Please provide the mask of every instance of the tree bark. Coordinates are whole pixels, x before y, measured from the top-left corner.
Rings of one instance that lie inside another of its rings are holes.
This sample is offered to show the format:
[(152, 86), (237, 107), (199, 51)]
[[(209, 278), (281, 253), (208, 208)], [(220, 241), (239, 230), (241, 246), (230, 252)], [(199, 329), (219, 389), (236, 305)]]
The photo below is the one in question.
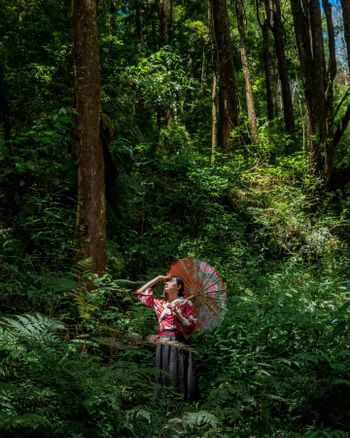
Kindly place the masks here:
[(233, 65), (233, 58), (228, 20), (226, 0), (208, 0), (208, 7), (210, 8), (211, 24), (215, 41), (215, 46), (217, 55), (219, 75), (220, 123), (220, 132), (219, 136), (228, 153), (232, 150), (232, 141), (230, 137), (231, 131), (238, 126), (238, 103), (236, 91), (235, 75)]
[[(337, 69), (336, 58), (335, 42), (334, 29), (332, 17), (332, 8), (328, 0), (322, 0), (322, 4), (326, 19), (327, 25), (329, 55), (328, 70), (325, 72), (327, 84), (325, 92), (326, 105), (325, 106), (327, 113), (326, 117), (327, 127), (326, 127), (328, 135), (332, 134), (334, 130), (333, 123), (333, 84)], [(325, 147), (324, 155), (325, 165), (325, 172), (329, 181), (332, 177), (334, 163), (333, 165), (334, 157), (334, 138), (333, 141), (327, 141)]]
[(75, 139), (77, 156), (78, 186), (77, 233), (78, 253), (76, 258), (81, 259), (91, 258), (95, 272), (100, 274), (105, 270), (106, 258), (106, 223), (105, 200), (104, 161), (99, 129), (100, 123), (100, 86), (99, 55), (96, 16), (96, 5), (95, 0), (72, 0), (74, 59), (75, 63), (74, 76), (76, 110), (75, 127)]
[(0, 114), (2, 115), (3, 125), (3, 138), (4, 142), (5, 142), (9, 141), (10, 137), (10, 113), (8, 100), (6, 86), (4, 78), (4, 70), (1, 64), (0, 66)]
[(135, 12), (136, 26), (136, 31), (139, 38), (140, 44), (142, 48), (144, 45), (144, 31), (143, 27), (144, 15), (144, 8), (143, 1), (137, 0), (134, 3)]
[(172, 39), (173, 27), (173, 0), (169, 0), (169, 12), (168, 29), (168, 37), (170, 43)]
[(350, 4), (349, 0), (341, 0), (342, 11), (344, 28), (344, 35), (347, 53), (347, 58), (349, 70), (350, 73)]
[(350, 166), (340, 169), (334, 169), (334, 156), (335, 150), (350, 121), (350, 104), (341, 120), (335, 128), (333, 118), (333, 80), (336, 73), (334, 33), (330, 6), (328, 1), (323, 0), (323, 6), (326, 17), (330, 48), (329, 70), (326, 70), (323, 42), (323, 35), (320, 5), (319, 0), (291, 0), (291, 2), (303, 78), (308, 117), (310, 157), (310, 172), (321, 176), (327, 188), (331, 190), (343, 187), (350, 179)]
[(218, 97), (217, 74), (215, 70), (213, 70), (212, 85), (212, 92), (211, 96), (212, 106), (211, 127), (212, 125), (211, 134), (211, 165), (214, 166), (216, 159), (216, 150), (218, 142), (218, 112), (219, 106)]
[(169, 27), (168, 18), (169, 8), (168, 1), (170, 0), (160, 0), (159, 5), (159, 12), (160, 34), (160, 38), (161, 46), (165, 45), (169, 43)]
[(295, 131), (295, 124), (293, 106), (290, 84), (289, 74), (288, 72), (285, 51), (284, 32), (281, 15), (280, 0), (272, 0), (273, 22), (272, 27), (272, 31), (274, 38), (278, 68), (281, 85), (285, 128), (287, 132), (292, 133)]
[(264, 64), (265, 82), (267, 109), (268, 120), (271, 121), (274, 117), (274, 109), (272, 92), (271, 69), (270, 47), (268, 22), (266, 18), (262, 26), (263, 40), (263, 58)]
[(332, 7), (328, 0), (322, 0), (322, 3), (326, 19), (327, 24), (328, 42), (329, 52), (329, 56), (328, 75), (331, 81), (333, 82), (336, 75), (337, 69), (336, 54), (335, 37), (333, 21), (332, 16)]
[(253, 143), (257, 143), (258, 137), (257, 121), (255, 108), (253, 94), (249, 65), (247, 49), (245, 39), (245, 30), (243, 9), (242, 0), (236, 0), (235, 3), (238, 29), (240, 37), (240, 50), (242, 65), (243, 74), (245, 82), (246, 94), (246, 99), (248, 116), (248, 120), (250, 131), (251, 139)]
[(293, 15), (295, 31), (301, 66), (308, 117), (308, 125), (309, 169), (312, 174), (319, 174), (324, 172), (321, 150), (327, 139), (327, 128), (325, 94), (325, 85), (326, 87), (322, 27), (320, 5), (318, 0), (291, 0), (291, 6)]

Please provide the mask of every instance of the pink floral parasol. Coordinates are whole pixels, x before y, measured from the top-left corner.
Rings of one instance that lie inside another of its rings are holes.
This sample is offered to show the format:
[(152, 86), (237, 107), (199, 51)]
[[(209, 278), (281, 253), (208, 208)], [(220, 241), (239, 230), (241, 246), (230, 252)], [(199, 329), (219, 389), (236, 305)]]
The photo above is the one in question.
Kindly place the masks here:
[(181, 277), (184, 282), (185, 287), (184, 296), (194, 304), (198, 321), (196, 327), (196, 331), (201, 331), (210, 330), (217, 326), (223, 320), (226, 310), (226, 301), (227, 297), (226, 288), (222, 279), (218, 272), (206, 262), (190, 258), (186, 258), (177, 261), (170, 266), (167, 275)]

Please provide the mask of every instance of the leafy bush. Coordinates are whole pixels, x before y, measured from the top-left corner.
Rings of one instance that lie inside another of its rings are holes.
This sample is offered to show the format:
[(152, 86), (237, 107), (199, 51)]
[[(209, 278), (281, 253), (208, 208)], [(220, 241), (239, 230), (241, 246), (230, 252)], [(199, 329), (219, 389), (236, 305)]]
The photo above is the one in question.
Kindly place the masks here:
[(137, 436), (152, 436), (147, 433), (147, 428), (150, 423), (159, 421), (144, 406), (147, 401), (148, 408), (152, 406), (152, 370), (120, 360), (108, 365), (102, 363), (101, 358), (84, 352), (84, 342), (76, 339), (66, 342), (55, 334), (58, 329), (62, 333), (63, 325), (38, 314), (33, 316), (29, 314), (3, 319), (1, 330), (0, 353), (1, 354), (0, 431), (10, 437), (35, 436), (99, 436), (103, 437), (126, 436), (131, 432)]

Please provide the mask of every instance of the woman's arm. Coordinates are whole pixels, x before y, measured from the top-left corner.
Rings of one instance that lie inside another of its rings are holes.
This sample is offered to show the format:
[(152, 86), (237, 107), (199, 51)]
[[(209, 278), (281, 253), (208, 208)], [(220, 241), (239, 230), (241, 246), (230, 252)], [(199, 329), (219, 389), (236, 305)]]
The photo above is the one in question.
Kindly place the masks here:
[(135, 293), (140, 295), (144, 293), (147, 289), (152, 287), (157, 284), (166, 280), (170, 277), (162, 275), (159, 275), (142, 286), (138, 289), (137, 289)]

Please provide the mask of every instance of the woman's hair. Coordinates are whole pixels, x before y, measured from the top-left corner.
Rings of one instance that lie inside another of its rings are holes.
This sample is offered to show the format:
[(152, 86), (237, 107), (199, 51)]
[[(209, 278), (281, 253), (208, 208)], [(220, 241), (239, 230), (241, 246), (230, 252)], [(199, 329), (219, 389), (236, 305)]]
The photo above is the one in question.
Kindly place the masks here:
[(180, 286), (180, 289), (178, 291), (178, 295), (179, 297), (183, 297), (184, 295), (184, 283), (181, 277), (176, 276), (174, 277), (176, 280), (176, 284)]

